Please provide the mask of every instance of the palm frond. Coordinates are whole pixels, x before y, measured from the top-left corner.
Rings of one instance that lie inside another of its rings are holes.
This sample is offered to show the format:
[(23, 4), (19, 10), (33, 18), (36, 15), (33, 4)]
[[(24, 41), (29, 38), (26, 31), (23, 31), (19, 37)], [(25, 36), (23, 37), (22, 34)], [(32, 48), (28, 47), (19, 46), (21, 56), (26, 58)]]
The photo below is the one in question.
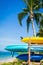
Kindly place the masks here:
[(22, 12), (18, 14), (19, 25), (20, 24), (22, 27), (22, 21), (24, 17), (29, 13), (26, 12)]
[(28, 1), (31, 1), (29, 0), (23, 0), (28, 8), (30, 9), (30, 6)]
[(37, 33), (37, 36), (42, 37), (43, 37), (43, 33)]
[(39, 10), (40, 6), (39, 5), (35, 5), (34, 8), (34, 10)]
[(28, 0), (28, 4), (30, 5), (30, 12), (31, 10), (32, 9), (34, 4), (33, 5), (34, 1), (35, 0)]
[(43, 8), (43, 0), (35, 0), (35, 4), (33, 8), (35, 9), (33, 10), (39, 10), (42, 6)]
[(28, 13), (30, 11), (29, 8), (23, 8), (23, 11)]
[(41, 19), (40, 24), (40, 28), (43, 28), (43, 14), (41, 14)]
[(40, 5), (39, 3), (40, 7), (42, 7), (43, 9), (43, 0), (41, 0)]
[(34, 17), (36, 21), (37, 26), (38, 25), (40, 21), (41, 13), (34, 13)]
[(41, 33), (37, 33), (36, 36), (39, 36), (40, 34)]
[(27, 33), (29, 31), (29, 27), (31, 19), (30, 20), (30, 16), (28, 16), (27, 20), (26, 24), (27, 22)]
[(43, 30), (41, 28), (37, 34), (37, 36), (43, 37)]
[(39, 31), (37, 34), (37, 36), (39, 36), (43, 37), (43, 29), (41, 27)]
[(40, 23), (40, 27), (41, 25), (43, 28), (43, 17)]

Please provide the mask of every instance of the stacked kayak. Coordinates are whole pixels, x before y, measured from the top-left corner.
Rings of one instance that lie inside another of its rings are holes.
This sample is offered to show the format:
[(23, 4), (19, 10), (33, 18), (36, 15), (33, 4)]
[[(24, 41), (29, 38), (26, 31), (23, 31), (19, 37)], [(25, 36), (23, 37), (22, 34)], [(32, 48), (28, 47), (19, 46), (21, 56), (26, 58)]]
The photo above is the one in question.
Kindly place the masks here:
[(28, 50), (28, 45), (12, 45), (8, 46), (4, 49), (6, 50), (16, 52), (27, 52)]
[[(41, 62), (39, 61), (43, 59), (43, 55), (41, 54), (31, 54), (30, 59), (32, 62)], [(17, 59), (28, 61), (28, 54), (22, 54), (16, 57), (19, 58)]]
[[(11, 52), (13, 52), (12, 56), (13, 54), (14, 56), (14, 52), (28, 52), (28, 45), (10, 45), (12, 46), (7, 46), (5, 49)], [(43, 52), (43, 45), (34, 45), (30, 46), (30, 51), (33, 52)], [(43, 59), (43, 54), (31, 54), (30, 59), (32, 61), (38, 62)], [(17, 57), (17, 58), (23, 60), (27, 61), (28, 59), (28, 54), (22, 54), (18, 56)]]
[[(5, 49), (9, 51), (18, 52), (28, 52), (28, 45), (9, 45), (11, 46), (7, 46)], [(34, 45), (30, 46), (31, 53), (32, 52), (43, 52), (43, 45)]]

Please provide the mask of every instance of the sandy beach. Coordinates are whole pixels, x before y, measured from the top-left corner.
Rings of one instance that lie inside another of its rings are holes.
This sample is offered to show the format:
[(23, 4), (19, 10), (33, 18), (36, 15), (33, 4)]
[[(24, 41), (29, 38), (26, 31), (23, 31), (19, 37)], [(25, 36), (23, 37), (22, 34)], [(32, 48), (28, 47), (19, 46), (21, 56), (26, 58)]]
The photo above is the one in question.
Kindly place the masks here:
[[(17, 62), (17, 59), (15, 58), (7, 58), (9, 59), (0, 60), (0, 65), (2, 65), (3, 63), (14, 62), (12, 61)], [(31, 61), (31, 65), (40, 65), (40, 63), (32, 62)]]
[(0, 65), (6, 62), (6, 63), (16, 61), (18, 60), (15, 58), (7, 58), (9, 59), (0, 60)]

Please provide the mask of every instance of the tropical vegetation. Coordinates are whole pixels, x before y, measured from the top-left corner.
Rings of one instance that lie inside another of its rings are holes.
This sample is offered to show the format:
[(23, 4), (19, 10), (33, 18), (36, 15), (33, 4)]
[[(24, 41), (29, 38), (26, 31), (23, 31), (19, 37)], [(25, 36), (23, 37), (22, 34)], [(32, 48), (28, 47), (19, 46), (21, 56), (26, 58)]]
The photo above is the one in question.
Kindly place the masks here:
[[(39, 11), (42, 6), (43, 8), (43, 1), (41, 0), (23, 0), (25, 4), (26, 7), (21, 10), (23, 11), (19, 13), (18, 16), (19, 23), (22, 27), (22, 21), (26, 16), (27, 18), (26, 19), (27, 29), (27, 33), (29, 30), (29, 26), (31, 23), (33, 31), (33, 36), (37, 37), (36, 36), (36, 33), (34, 25), (34, 23), (35, 21), (38, 26), (40, 25), (42, 20), (41, 21), (42, 13)], [(30, 57), (30, 47), (29, 49), (29, 59)], [(30, 58), (29, 61), (28, 65), (30, 65)], [(41, 27), (42, 27), (42, 26), (41, 25)]]
[(43, 13), (42, 15), (39, 28), (39, 33), (38, 31), (37, 36), (43, 37)]
[(34, 36), (36, 36), (36, 32), (34, 26), (34, 21), (35, 19), (37, 26), (39, 24), (40, 20), (40, 16), (42, 15), (39, 11), (40, 7), (43, 7), (43, 5), (41, 4), (43, 4), (42, 0), (23, 0), (25, 4), (26, 7), (21, 10), (23, 11), (19, 13), (18, 16), (19, 23), (22, 27), (22, 21), (26, 15), (27, 19), (26, 20), (27, 27), (27, 31), (28, 33), (30, 22), (32, 25), (32, 27)]
[(18, 62), (12, 61), (14, 62), (6, 62), (1, 65), (21, 65), (23, 61), (24, 60), (18, 60)]

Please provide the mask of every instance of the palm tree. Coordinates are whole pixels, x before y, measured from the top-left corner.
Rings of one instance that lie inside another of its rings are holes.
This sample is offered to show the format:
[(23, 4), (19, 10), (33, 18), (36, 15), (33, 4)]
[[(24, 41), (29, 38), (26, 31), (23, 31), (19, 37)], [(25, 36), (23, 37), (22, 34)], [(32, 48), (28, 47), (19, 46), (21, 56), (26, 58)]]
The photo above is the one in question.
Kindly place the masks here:
[[(27, 17), (27, 21), (26, 19), (27, 27), (27, 31), (28, 33), (30, 22), (32, 24), (33, 32), (33, 33), (36, 38), (36, 32), (34, 26), (34, 21), (35, 19), (37, 26), (40, 20), (40, 17), (41, 13), (40, 12), (36, 12), (39, 10), (40, 6), (41, 5), (42, 5), (41, 1), (39, 0), (24, 0), (24, 2), (26, 6), (26, 8), (22, 9), (23, 11), (22, 12), (18, 14), (19, 23), (22, 27), (22, 21), (26, 15)], [(30, 65), (30, 46), (28, 47), (29, 51), (28, 49), (29, 53), (28, 65)]]
[(43, 37), (43, 29), (40, 28), (39, 33), (37, 33), (37, 36), (42, 37)]
[(37, 34), (37, 36), (43, 37), (43, 15), (42, 13), (42, 17), (40, 22), (39, 31)]
[(26, 15), (27, 17), (27, 21), (26, 19), (27, 27), (27, 31), (28, 33), (30, 23), (32, 23), (33, 32), (34, 36), (36, 36), (36, 32), (34, 27), (34, 23), (33, 20), (36, 20), (36, 24), (38, 24), (40, 20), (40, 17), (41, 13), (35, 11), (37, 10), (38, 11), (41, 4), (42, 4), (40, 0), (24, 0), (25, 4), (26, 4), (26, 8), (21, 9), (24, 10), (20, 13), (18, 15), (19, 24), (22, 26), (22, 21)]

